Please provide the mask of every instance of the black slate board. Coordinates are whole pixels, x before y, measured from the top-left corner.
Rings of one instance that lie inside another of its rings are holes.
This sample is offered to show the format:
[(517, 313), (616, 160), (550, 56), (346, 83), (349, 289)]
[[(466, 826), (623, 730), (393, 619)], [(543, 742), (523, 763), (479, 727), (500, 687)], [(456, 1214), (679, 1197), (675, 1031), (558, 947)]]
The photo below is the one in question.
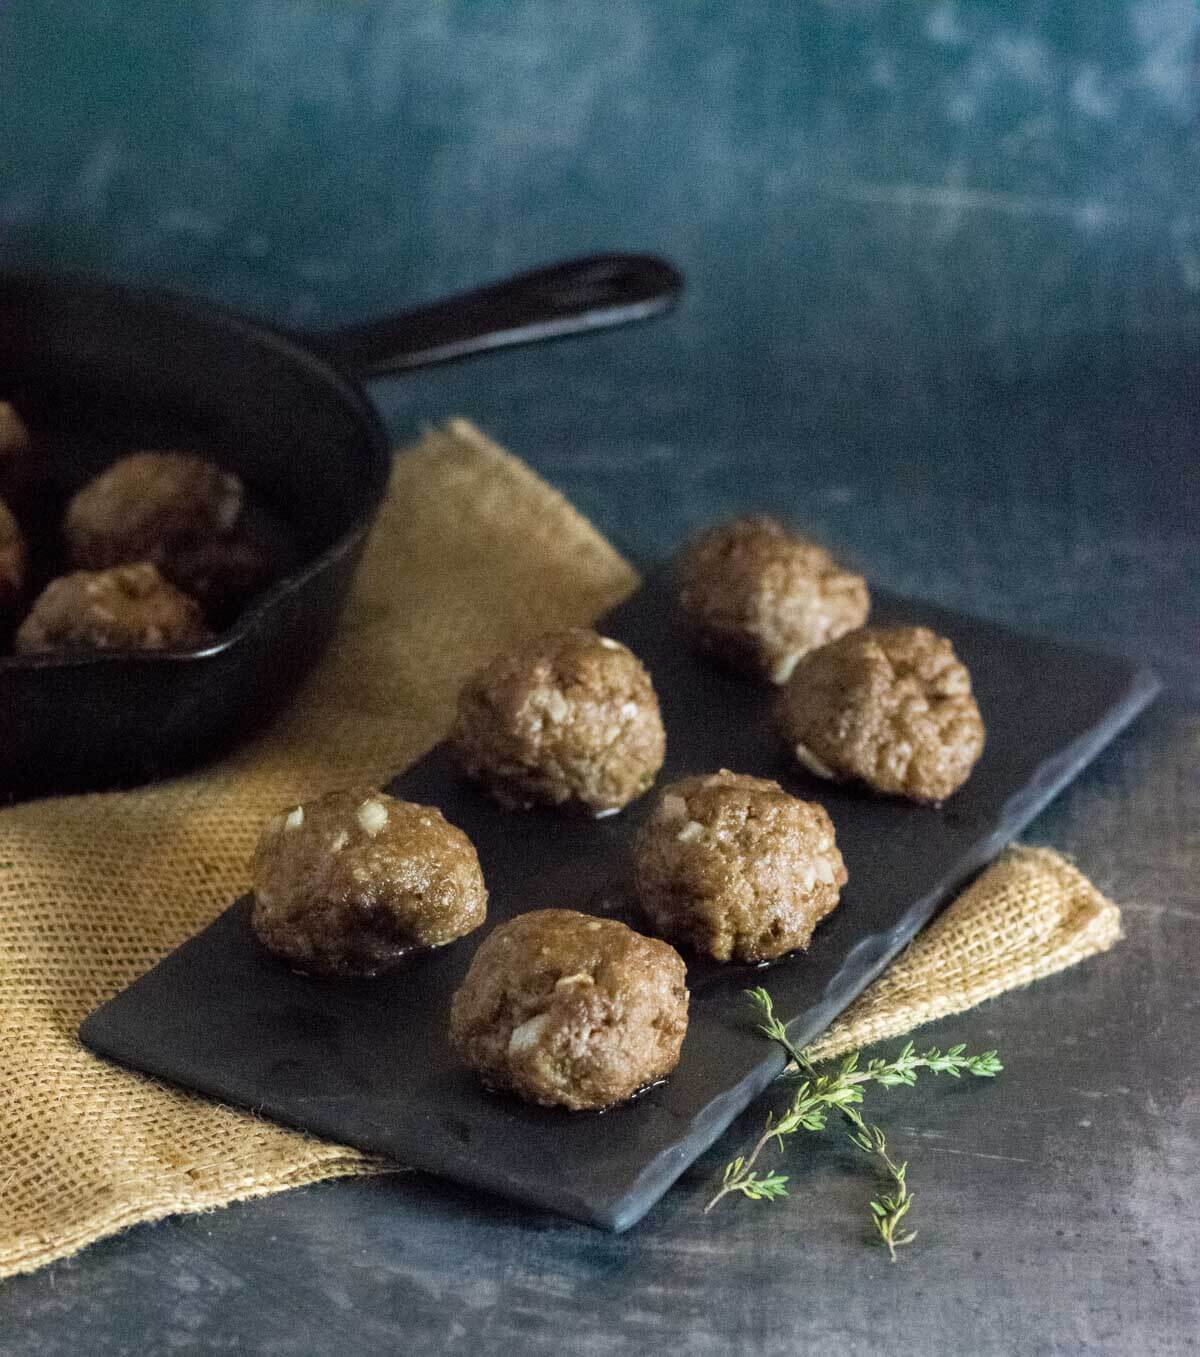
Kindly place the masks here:
[[(965, 881), (988, 861), (1151, 700), (1159, 688), (1152, 673), (1129, 662), (1038, 639), (923, 603), (876, 594), (873, 621), (921, 622), (947, 634), (970, 669), (989, 734), (985, 753), (968, 785), (941, 809), (915, 806), (833, 786), (788, 767), (766, 719), (773, 694), (695, 660), (673, 633), (669, 589), (660, 575), (602, 624), (646, 661), (661, 697), (668, 737), (664, 779), (724, 767), (776, 778), (799, 795), (823, 801), (832, 816), (850, 876), (840, 906), (820, 928), (808, 952), (764, 968), (726, 967), (690, 957), (691, 1018), (680, 1065), (671, 1079), (629, 1104), (598, 1115), (534, 1108), (485, 1090), (452, 1056), (445, 1033), (449, 999), (483, 933), (376, 981), (320, 982), (294, 975), (261, 952), (248, 932), (244, 899), (83, 1022), (80, 1039), (103, 1056), (275, 1119), (522, 1202), (620, 1231), (635, 1223), (781, 1069), (782, 1056), (755, 1033), (743, 988), (766, 982), (801, 1045), (811, 1040), (859, 993)], [(570, 907), (631, 917), (623, 881), (628, 841), (650, 798), (621, 816), (595, 822), (548, 812), (506, 813), (457, 778), (439, 747), (391, 784), (397, 796), (438, 805), (476, 844), (490, 891), (489, 926), (533, 907)]]

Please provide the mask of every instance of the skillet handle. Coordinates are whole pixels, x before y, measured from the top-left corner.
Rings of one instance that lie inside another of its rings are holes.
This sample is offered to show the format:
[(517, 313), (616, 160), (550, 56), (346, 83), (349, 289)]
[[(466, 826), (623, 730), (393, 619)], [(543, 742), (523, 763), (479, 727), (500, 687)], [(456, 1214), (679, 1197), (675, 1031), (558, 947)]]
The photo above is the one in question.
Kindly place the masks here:
[(579, 258), (529, 272), (389, 319), (303, 336), (302, 343), (359, 378), (423, 367), (487, 351), (603, 329), (652, 317), (670, 309), (680, 296), (684, 280), (673, 266), (654, 256), (615, 254)]

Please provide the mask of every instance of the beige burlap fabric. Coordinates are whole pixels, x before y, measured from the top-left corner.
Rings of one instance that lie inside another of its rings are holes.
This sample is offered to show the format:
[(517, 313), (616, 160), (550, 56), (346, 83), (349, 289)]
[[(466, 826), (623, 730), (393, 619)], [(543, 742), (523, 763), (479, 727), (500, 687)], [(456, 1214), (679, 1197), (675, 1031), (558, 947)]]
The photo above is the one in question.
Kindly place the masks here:
[(813, 1059), (826, 1059), (909, 1031), (922, 1024), (972, 1007), (983, 1001), (1056, 972), (1112, 947), (1120, 936), (1120, 912), (1064, 857), (1049, 849), (1018, 846), (1009, 850), (964, 891), (808, 1050)]
[[(138, 792), (40, 801), (0, 811), (0, 1276), (34, 1269), (133, 1223), (209, 1208), (329, 1177), (382, 1171), (384, 1164), (112, 1067), (81, 1050), (74, 1035), (83, 1016), (221, 911), (247, 884), (247, 861), (263, 815), (289, 800), (353, 779), (382, 779), (416, 758), (444, 732), (461, 678), (484, 658), (523, 634), (593, 618), (634, 589), (636, 574), (557, 493), (463, 421), (454, 421), (397, 460), (391, 492), (368, 549), (339, 643), (283, 718), (265, 734), (216, 767)], [(987, 872), (820, 1043), (820, 1054), (899, 1032), (1066, 965), (1112, 944), (1117, 934), (1117, 911), (1055, 854), (1024, 850)]]

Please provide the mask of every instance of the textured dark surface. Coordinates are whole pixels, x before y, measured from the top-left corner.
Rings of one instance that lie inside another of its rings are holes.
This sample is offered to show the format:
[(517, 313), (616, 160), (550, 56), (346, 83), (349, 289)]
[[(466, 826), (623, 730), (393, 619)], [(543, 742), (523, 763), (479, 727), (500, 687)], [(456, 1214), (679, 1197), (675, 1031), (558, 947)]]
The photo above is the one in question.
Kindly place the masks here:
[(0, 1351), (19, 1357), (160, 1352), (542, 1354), (789, 1354), (800, 1352), (1171, 1355), (1195, 1351), (1200, 1321), (1200, 1017), (1195, 978), (1200, 966), (1200, 480), (1200, 255), (1197, 10), (1191, 0), (929, 0), (554, 4), (548, 0), (432, 5), (211, 0), (189, 6), (11, 2), (0, 10), (6, 146), (0, 205), (0, 257), (170, 285), (299, 325), (358, 319), (585, 249), (655, 248), (689, 271), (684, 309), (653, 327), (378, 384), (375, 393), (397, 436), (453, 411), (467, 414), (523, 454), (631, 552), (656, 560), (692, 525), (748, 504), (767, 505), (849, 552), (879, 585), (1146, 660), (1170, 681), (1167, 695), (1034, 822), (1025, 838), (1064, 850), (1124, 908), (1125, 942), (1085, 966), (926, 1029), (923, 1040), (1001, 1047), (1007, 1070), (993, 1085), (922, 1084), (878, 1106), (917, 1189), (918, 1245), (894, 1268), (863, 1240), (864, 1178), (836, 1132), (791, 1152), (792, 1202), (699, 1214), (724, 1161), (757, 1132), (765, 1107), (750, 1110), (634, 1230), (614, 1238), (414, 1176), (315, 1187), (202, 1217), (146, 1226), (0, 1291)]
[[(832, 817), (850, 879), (835, 914), (820, 927), (808, 951), (764, 970), (688, 956), (689, 1028), (679, 1066), (666, 1083), (599, 1118), (530, 1107), (487, 1093), (449, 1047), (448, 1005), (482, 936), (412, 961), (393, 975), (364, 983), (321, 983), (296, 975), (265, 956), (248, 931), (245, 900), (86, 1020), (80, 1033), (91, 1048), (143, 1071), (324, 1136), (524, 1202), (618, 1231), (634, 1224), (782, 1067), (782, 1055), (756, 1035), (742, 991), (765, 981), (800, 1046), (814, 1039), (977, 869), (992, 858), (1154, 695), (1158, 681), (1133, 665), (1031, 638), (918, 602), (876, 598), (875, 620), (925, 625), (949, 637), (971, 673), (988, 732), (987, 746), (967, 785), (942, 807), (920, 806), (828, 784), (792, 767), (771, 727), (773, 689), (720, 673), (688, 652), (674, 626), (674, 582), (662, 571), (602, 626), (641, 657), (655, 679), (667, 733), (667, 759), (660, 782), (726, 768), (776, 779), (798, 796), (820, 799)], [(630, 842), (652, 799), (643, 799), (622, 816), (596, 821), (549, 811), (514, 816), (459, 778), (449, 752), (439, 746), (390, 786), (403, 799), (436, 806), (474, 842), (489, 887), (489, 926), (541, 904), (615, 914), (641, 927), (628, 887)]]

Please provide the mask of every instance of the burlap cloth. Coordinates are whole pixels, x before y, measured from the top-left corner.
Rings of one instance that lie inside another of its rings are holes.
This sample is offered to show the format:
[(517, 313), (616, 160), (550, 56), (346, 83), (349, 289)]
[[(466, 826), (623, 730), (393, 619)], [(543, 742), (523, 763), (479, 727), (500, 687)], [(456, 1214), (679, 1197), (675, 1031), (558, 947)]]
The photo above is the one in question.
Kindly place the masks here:
[[(290, 800), (349, 780), (384, 779), (423, 753), (445, 731), (458, 683), (477, 663), (514, 639), (549, 626), (587, 622), (626, 596), (638, 583), (634, 571), (554, 490), (464, 421), (454, 421), (400, 457), (337, 645), (281, 722), (219, 766), (141, 791), (34, 802), (0, 812), (0, 1276), (32, 1270), (131, 1224), (213, 1207), (326, 1178), (380, 1172), (387, 1165), (110, 1066), (79, 1047), (75, 1031), (84, 1015), (209, 921), (247, 886), (247, 862), (263, 815)], [(981, 877), (817, 1043), (815, 1054), (827, 1055), (898, 1033), (1064, 967), (1114, 943), (1120, 915), (1075, 869), (1049, 850), (1013, 850)]]

